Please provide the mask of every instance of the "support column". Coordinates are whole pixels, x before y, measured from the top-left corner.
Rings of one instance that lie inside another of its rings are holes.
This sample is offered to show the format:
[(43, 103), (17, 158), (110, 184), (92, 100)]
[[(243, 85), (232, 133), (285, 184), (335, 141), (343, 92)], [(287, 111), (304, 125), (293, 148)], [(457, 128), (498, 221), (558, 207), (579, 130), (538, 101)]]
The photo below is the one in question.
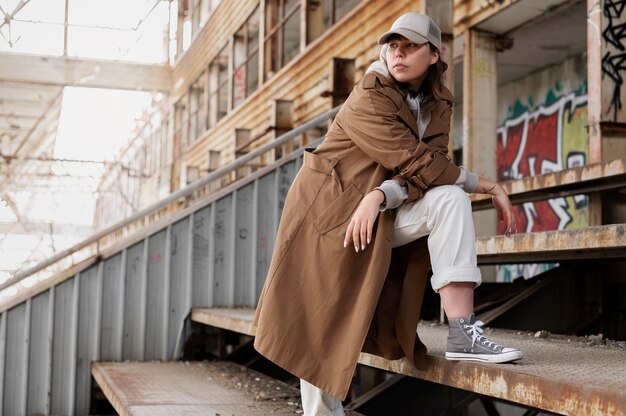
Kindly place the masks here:
[[(482, 177), (497, 180), (497, 173), (496, 151), (497, 147), (497, 104), (496, 39), (493, 34), (469, 28), (464, 34), (463, 90), (463, 165), (469, 170)], [(495, 210), (478, 211), (473, 214), (477, 236), (494, 236), (497, 231)], [(483, 281), (495, 281), (495, 266), (481, 267)]]
[[(589, 163), (614, 160), (626, 155), (626, 106), (626, 89), (624, 83), (626, 76), (626, 68), (624, 64), (626, 60), (626, 37), (623, 28), (626, 23), (626, 4), (622, 1), (609, 1), (587, 0), (587, 51), (588, 103)], [(625, 216), (626, 202), (619, 194), (606, 193), (602, 195), (596, 194), (590, 196), (589, 215), (589, 225), (600, 225), (604, 223), (622, 222)]]
[(495, 35), (473, 29), (465, 32), (464, 74), (463, 115), (463, 164), (470, 170), (481, 176), (493, 179), (497, 177), (496, 159), (497, 137), (496, 133), (497, 123), (497, 91), (496, 50)]

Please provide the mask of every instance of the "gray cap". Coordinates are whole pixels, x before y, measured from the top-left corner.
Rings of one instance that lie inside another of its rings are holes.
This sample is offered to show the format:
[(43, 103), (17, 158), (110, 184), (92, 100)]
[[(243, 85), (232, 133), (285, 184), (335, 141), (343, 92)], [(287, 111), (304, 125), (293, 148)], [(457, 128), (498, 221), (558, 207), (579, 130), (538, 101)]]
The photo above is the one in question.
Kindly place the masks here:
[(392, 35), (397, 34), (402, 36), (416, 43), (421, 44), (429, 42), (434, 45), (437, 49), (441, 50), (441, 31), (434, 21), (428, 16), (424, 14), (415, 12), (410, 12), (403, 15), (396, 20), (389, 31), (381, 35), (378, 40), (378, 44), (386, 44)]

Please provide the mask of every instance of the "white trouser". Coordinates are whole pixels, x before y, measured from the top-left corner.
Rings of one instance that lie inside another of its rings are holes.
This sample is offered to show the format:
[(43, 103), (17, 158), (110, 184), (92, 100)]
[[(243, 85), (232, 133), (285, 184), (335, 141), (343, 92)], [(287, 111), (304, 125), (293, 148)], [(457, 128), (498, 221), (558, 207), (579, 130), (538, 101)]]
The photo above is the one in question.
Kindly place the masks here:
[(300, 384), (303, 411), (305, 416), (345, 416), (341, 400), (327, 393), (313, 385), (301, 379)]
[(475, 233), (470, 201), (468, 195), (459, 187), (455, 185), (444, 185), (429, 189), (421, 200), (404, 204), (398, 208), (392, 240), (392, 247), (398, 247), (428, 235), (428, 244), (433, 274), (431, 281), (431, 285), (435, 292), (450, 282), (474, 282), (477, 287), (481, 282), (481, 274), (477, 266)]
[[(455, 185), (445, 185), (432, 188), (420, 200), (403, 204), (398, 208), (391, 245), (397, 247), (411, 242), (428, 235), (428, 245), (433, 273), (431, 284), (435, 292), (450, 282), (474, 282), (477, 287), (481, 282), (480, 271), (477, 266), (474, 225), (469, 197), (461, 188)], [(304, 416), (331, 416), (344, 415), (341, 400), (301, 379), (301, 393)]]

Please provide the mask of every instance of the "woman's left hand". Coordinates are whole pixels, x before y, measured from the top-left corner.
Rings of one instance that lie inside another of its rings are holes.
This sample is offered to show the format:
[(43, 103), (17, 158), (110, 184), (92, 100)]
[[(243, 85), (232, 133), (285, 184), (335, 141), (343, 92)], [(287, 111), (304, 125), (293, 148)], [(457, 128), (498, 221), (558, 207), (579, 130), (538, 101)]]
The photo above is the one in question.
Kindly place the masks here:
[(374, 224), (379, 214), (380, 205), (384, 202), (384, 193), (379, 190), (374, 190), (365, 196), (355, 211), (348, 225), (344, 240), (344, 247), (347, 247), (351, 240), (354, 242), (354, 248), (357, 253), (360, 249), (365, 251), (366, 245), (370, 243)]
[(505, 235), (508, 237), (513, 233), (517, 233), (515, 216), (511, 202), (505, 190), (499, 185), (492, 191), (492, 201), (496, 209), (497, 215), (499, 221), (505, 221), (506, 225)]

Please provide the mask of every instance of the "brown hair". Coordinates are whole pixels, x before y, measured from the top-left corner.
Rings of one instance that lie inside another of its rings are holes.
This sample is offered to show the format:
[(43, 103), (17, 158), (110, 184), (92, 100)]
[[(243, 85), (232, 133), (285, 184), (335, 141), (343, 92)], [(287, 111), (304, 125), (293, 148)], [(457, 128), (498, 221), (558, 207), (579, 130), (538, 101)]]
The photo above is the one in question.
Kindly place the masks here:
[(449, 66), (441, 60), (441, 53), (435, 46), (428, 42), (431, 52), (439, 51), (439, 60), (434, 64), (430, 65), (425, 78), (422, 84), (421, 89), (428, 101), (431, 97), (436, 100), (440, 100), (444, 99), (443, 87), (444, 89), (443, 75)]

